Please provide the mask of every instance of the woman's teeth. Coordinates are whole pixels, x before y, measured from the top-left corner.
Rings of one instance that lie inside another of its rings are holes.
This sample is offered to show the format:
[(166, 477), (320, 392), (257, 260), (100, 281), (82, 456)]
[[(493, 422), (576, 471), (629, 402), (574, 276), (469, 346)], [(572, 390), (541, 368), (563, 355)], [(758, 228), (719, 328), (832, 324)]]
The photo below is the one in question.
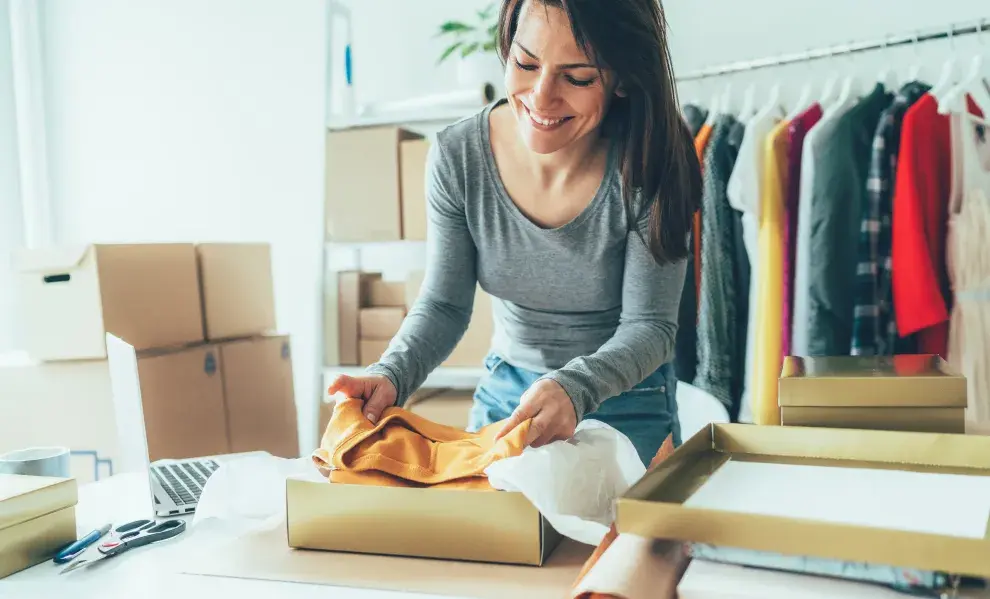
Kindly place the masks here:
[(544, 119), (530, 113), (531, 118), (536, 122), (544, 126), (551, 126), (556, 125), (563, 122), (564, 118), (554, 119)]

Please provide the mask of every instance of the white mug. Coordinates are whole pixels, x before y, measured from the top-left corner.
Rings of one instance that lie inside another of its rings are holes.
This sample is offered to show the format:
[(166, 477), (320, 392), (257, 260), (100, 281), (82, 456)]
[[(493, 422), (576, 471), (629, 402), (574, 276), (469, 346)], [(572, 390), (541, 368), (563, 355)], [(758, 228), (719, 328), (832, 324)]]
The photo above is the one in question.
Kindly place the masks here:
[(13, 451), (0, 456), (0, 473), (41, 476), (60, 477), (66, 478), (70, 476), (70, 450), (65, 447), (34, 447)]

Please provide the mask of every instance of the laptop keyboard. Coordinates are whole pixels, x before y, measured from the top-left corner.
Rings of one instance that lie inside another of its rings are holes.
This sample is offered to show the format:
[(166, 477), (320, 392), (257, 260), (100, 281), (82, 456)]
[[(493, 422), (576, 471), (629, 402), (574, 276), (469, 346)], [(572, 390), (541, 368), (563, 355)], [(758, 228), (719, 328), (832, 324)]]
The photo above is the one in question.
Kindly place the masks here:
[(213, 460), (198, 460), (171, 464), (153, 466), (150, 470), (163, 489), (177, 506), (197, 504), (207, 480), (218, 467), (218, 463)]

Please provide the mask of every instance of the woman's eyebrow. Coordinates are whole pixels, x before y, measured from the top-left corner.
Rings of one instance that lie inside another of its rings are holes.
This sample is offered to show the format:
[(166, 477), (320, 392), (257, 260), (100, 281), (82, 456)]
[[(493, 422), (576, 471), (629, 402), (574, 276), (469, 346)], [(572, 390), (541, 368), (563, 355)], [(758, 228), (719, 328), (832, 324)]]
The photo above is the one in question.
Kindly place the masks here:
[[(567, 63), (559, 66), (558, 68), (563, 69), (588, 68), (597, 68), (597, 66), (589, 63)], [(519, 43), (514, 41), (513, 43), (525, 53), (535, 60), (539, 60), (539, 57)]]

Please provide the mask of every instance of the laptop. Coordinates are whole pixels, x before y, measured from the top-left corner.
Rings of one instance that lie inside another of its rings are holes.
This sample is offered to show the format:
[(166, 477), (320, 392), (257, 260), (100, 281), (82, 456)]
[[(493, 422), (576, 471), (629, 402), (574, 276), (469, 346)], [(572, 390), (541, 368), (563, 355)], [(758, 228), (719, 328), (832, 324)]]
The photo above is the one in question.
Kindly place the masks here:
[(107, 353), (117, 431), (119, 456), (115, 463), (115, 473), (133, 472), (146, 474), (148, 490), (155, 517), (167, 517), (194, 513), (208, 480), (224, 462), (249, 456), (267, 455), (262, 451), (181, 459), (162, 459), (151, 462), (149, 457), (136, 352), (132, 345), (107, 332)]

